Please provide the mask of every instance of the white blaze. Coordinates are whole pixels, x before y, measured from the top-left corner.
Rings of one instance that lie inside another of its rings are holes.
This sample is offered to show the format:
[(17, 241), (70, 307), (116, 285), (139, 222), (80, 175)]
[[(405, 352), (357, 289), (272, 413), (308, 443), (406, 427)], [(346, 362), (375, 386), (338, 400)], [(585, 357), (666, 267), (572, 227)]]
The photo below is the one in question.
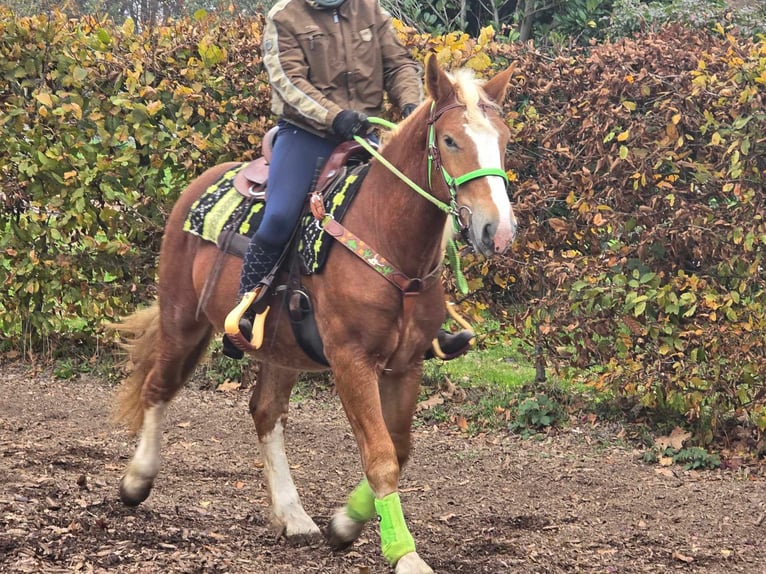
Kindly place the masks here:
[[(499, 144), (499, 134), (490, 123), (485, 129), (476, 129), (470, 125), (465, 125), (466, 134), (470, 137), (476, 147), (479, 166), (483, 168), (495, 168), (502, 169), (503, 161)], [(507, 192), (504, 179), (496, 176), (490, 176), (485, 179), (490, 187), (492, 201), (496, 207), (499, 215), (498, 224), (496, 235), (510, 242), (514, 234), (516, 223)]]

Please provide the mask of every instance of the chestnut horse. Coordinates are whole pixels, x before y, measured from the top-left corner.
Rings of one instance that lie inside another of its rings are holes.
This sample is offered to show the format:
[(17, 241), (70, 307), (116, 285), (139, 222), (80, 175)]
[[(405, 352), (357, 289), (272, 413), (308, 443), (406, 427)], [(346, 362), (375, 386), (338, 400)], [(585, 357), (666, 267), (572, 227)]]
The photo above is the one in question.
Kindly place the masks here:
[[(405, 522), (398, 492), (400, 470), (409, 457), (411, 424), (422, 377), (424, 355), (445, 317), (443, 288), (439, 278), (449, 214), (428, 201), (403, 182), (402, 174), (448, 209), (474, 249), (486, 256), (503, 254), (515, 237), (516, 225), (506, 186), (504, 156), (510, 133), (500, 113), (511, 73), (510, 67), (482, 85), (464, 70), (451, 74), (441, 70), (433, 56), (425, 65), (426, 101), (392, 131), (380, 154), (402, 173), (396, 174), (380, 160), (375, 160), (342, 223), (420, 288), (406, 294), (351, 251), (335, 245), (322, 272), (301, 279), (313, 303), (317, 324), (339, 396), (356, 439), (365, 477), (331, 519), (326, 534), (331, 545), (340, 549), (357, 539), (365, 523), (378, 515), (383, 555), (398, 574), (421, 574), (433, 571), (418, 554)], [(162, 424), (168, 403), (186, 381), (237, 299), (241, 259), (225, 254), (220, 278), (200, 314), (196, 311), (206, 279), (218, 257), (218, 247), (182, 230), (190, 206), (231, 164), (209, 168), (183, 192), (169, 216), (160, 253), (158, 301), (114, 326), (124, 337), (131, 371), (121, 385), (117, 417), (135, 431), (141, 430), (139, 444), (120, 484), (120, 496), (125, 505), (137, 505), (147, 498), (159, 471)], [(322, 537), (320, 529), (304, 510), (290, 472), (283, 442), (290, 392), (300, 372), (326, 370), (298, 348), (288, 321), (279, 321), (280, 313), (270, 313), (266, 320), (264, 344), (254, 355), (262, 364), (249, 404), (261, 451), (274, 521), (289, 540), (307, 543)]]

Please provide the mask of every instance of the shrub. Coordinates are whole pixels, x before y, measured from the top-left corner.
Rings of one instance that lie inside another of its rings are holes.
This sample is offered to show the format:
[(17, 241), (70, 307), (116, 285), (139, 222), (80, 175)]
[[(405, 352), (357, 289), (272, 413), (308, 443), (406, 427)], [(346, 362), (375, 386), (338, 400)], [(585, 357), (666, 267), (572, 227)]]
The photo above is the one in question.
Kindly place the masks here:
[(152, 295), (155, 261), (167, 212), (188, 180), (216, 162), (250, 155), (268, 118), (268, 90), (259, 57), (261, 20), (240, 20), (236, 23), (211, 19), (174, 21), (138, 33), (130, 19), (118, 27), (108, 20), (89, 17), (71, 20), (59, 12), (19, 19), (0, 6), (0, 91), (4, 108), (0, 120), (0, 143), (7, 159), (0, 170), (0, 214), (3, 304), (0, 308), (0, 329), (9, 341), (34, 349), (66, 339), (92, 340), (104, 319), (111, 320), (130, 311), (138, 302)]
[[(710, 33), (675, 25), (650, 34), (550, 57), (512, 47), (491, 46), (521, 64), (512, 89), (516, 105), (507, 118), (515, 136), (506, 160), (518, 182), (514, 194), (515, 210), (524, 227), (509, 259), (487, 265), (484, 282), (495, 301), (505, 301), (518, 333), (531, 345), (540, 345), (554, 364), (584, 372), (594, 387), (632, 397), (648, 408), (667, 407), (697, 423), (700, 438), (707, 441), (726, 416), (745, 414), (762, 429), (766, 429), (766, 399), (762, 392), (766, 370), (766, 279), (763, 271), (766, 240), (764, 189), (766, 150), (763, 86), (766, 82), (766, 44), (736, 37), (719, 26)], [(491, 286), (506, 282), (506, 290)]]

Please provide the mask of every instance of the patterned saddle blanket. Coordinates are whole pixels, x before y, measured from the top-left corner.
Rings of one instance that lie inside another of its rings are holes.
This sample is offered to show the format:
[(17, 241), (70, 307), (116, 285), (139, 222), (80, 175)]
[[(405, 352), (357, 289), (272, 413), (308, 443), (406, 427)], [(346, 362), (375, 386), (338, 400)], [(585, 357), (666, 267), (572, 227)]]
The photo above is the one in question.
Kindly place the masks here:
[[(247, 164), (239, 164), (222, 174), (202, 195), (192, 206), (184, 224), (184, 230), (205, 240), (218, 244), (222, 233), (232, 232), (243, 237), (240, 241), (226, 242), (232, 244), (247, 245), (248, 238), (255, 233), (262, 219), (265, 204), (263, 200), (247, 199), (234, 188), (234, 179), (238, 172)], [(308, 212), (300, 221), (301, 228), (298, 249), (304, 275), (321, 271), (334, 239), (316, 225), (312, 215)], [(341, 222), (368, 170), (370, 164), (364, 163), (345, 169), (324, 195), (325, 211)], [(243, 257), (242, 252), (234, 250), (233, 254)]]

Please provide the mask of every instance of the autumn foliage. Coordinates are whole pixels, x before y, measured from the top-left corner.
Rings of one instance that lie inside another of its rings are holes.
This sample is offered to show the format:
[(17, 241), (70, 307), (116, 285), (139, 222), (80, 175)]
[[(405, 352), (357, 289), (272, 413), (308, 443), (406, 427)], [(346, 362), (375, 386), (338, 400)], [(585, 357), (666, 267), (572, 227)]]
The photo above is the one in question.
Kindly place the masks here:
[[(496, 42), (488, 29), (475, 39), (459, 33), (434, 38), (401, 28), (401, 36), (417, 59), (435, 50), (442, 65), (472, 67), (480, 76), (516, 61), (506, 111), (513, 138), (506, 157), (515, 209), (522, 228), (511, 255), (497, 263), (465, 258), (475, 308), (486, 306), (514, 328), (508, 334), (538, 347), (552, 366), (573, 367), (594, 387), (638, 399), (646, 407), (671, 409), (711, 430), (730, 416), (747, 417), (766, 429), (766, 345), (764, 182), (766, 175), (766, 114), (762, 97), (766, 80), (766, 42), (755, 43), (719, 30), (707, 31), (676, 26), (653, 34), (553, 55), (536, 52), (532, 47)], [(252, 158), (266, 129), (274, 122), (269, 113), (269, 91), (259, 55), (262, 19), (225, 20), (207, 16), (168, 22), (146, 30), (87, 17), (69, 21), (61, 12), (21, 19), (0, 7), (0, 145), (5, 157), (0, 169), (0, 324), (7, 345), (36, 350), (75, 338), (91, 341), (100, 334), (102, 321), (118, 318), (152, 295), (156, 256), (166, 215), (186, 182), (217, 162)]]
[(708, 434), (731, 416), (753, 419), (761, 429), (766, 428), (766, 298), (764, 181), (766, 177), (766, 116), (764, 96), (766, 81), (766, 42), (752, 43), (729, 34), (722, 28), (709, 32), (679, 27), (665, 28), (659, 33), (550, 57), (510, 46), (494, 46), (493, 59), (505, 58), (519, 62), (508, 119), (515, 136), (506, 160), (517, 180), (514, 191), (515, 209), (524, 229), (510, 257), (487, 272), (507, 279), (508, 289), (494, 291), (495, 300), (504, 300), (519, 335), (543, 347), (545, 357), (558, 366), (572, 366), (595, 387), (636, 398), (645, 406), (684, 414)]

